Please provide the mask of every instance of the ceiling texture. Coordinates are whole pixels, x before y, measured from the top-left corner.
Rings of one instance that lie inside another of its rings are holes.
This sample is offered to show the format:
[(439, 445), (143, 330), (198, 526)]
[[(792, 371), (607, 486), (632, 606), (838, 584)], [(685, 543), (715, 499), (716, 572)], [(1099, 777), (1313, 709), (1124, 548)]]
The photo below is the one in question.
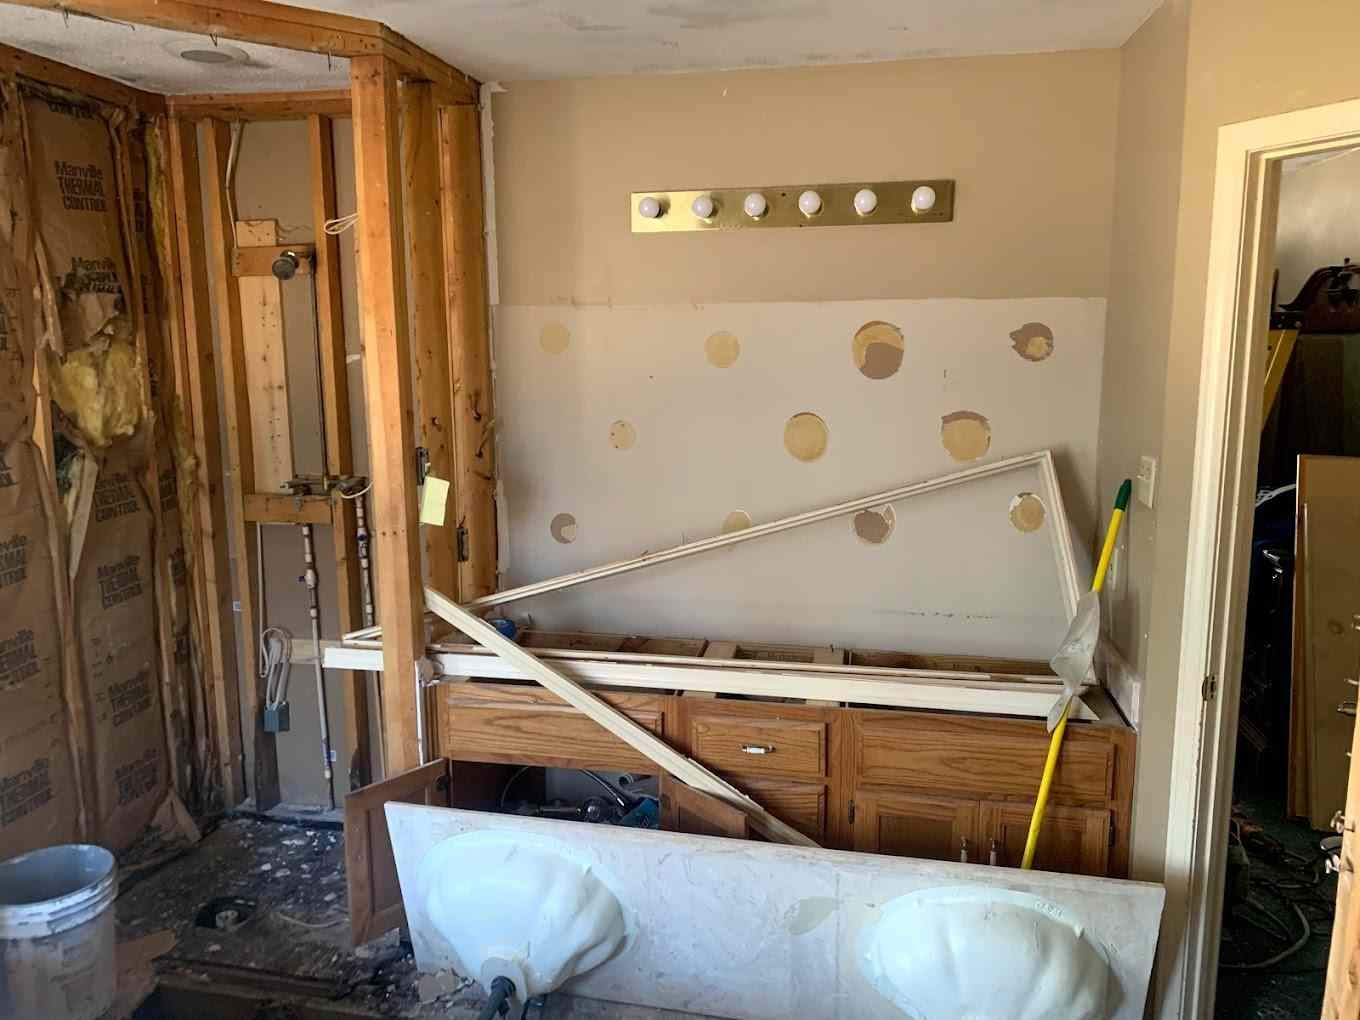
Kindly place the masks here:
[[(503, 81), (873, 62), (907, 59), (1118, 47), (1139, 27), (1161, 0), (303, 0), (300, 6), (379, 20), (481, 81)], [(241, 51), (232, 63), (194, 64), (179, 56), (184, 49), (214, 47), (210, 39), (21, 7), (0, 2), (0, 38), (8, 44), (146, 89), (168, 93), (334, 88), (347, 83), (346, 61), (250, 44), (223, 42)]]

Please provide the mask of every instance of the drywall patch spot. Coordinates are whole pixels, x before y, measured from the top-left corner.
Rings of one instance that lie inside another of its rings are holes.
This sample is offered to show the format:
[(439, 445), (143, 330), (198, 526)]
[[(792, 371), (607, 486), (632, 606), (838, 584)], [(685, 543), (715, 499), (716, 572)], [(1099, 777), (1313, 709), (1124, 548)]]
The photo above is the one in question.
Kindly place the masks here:
[(544, 325), (540, 333), (539, 342), (541, 347), (546, 353), (555, 354), (564, 352), (570, 344), (570, 330), (561, 323), (554, 322)]
[(879, 508), (860, 511), (852, 517), (852, 526), (857, 538), (869, 544), (881, 544), (887, 541), (895, 527), (895, 514), (892, 506), (884, 506)]
[(710, 335), (705, 342), (705, 355), (710, 364), (716, 367), (723, 368), (730, 367), (738, 358), (740, 354), (740, 340), (733, 334), (726, 331), (717, 331)]
[(746, 511), (738, 509), (730, 512), (726, 515), (722, 523), (721, 534), (728, 534), (744, 530), (752, 526), (752, 519)]
[(609, 441), (616, 450), (627, 450), (632, 448), (636, 441), (636, 430), (628, 421), (618, 420), (611, 424), (609, 432)]
[(1051, 329), (1043, 323), (1031, 322), (1010, 333), (1013, 347), (1017, 354), (1027, 361), (1040, 362), (1050, 357), (1054, 349), (1054, 337)]
[(1009, 517), (1013, 526), (1020, 532), (1035, 532), (1044, 524), (1046, 509), (1040, 497), (1031, 492), (1021, 492), (1011, 500), (1009, 508)]
[(984, 416), (971, 410), (961, 410), (943, 416), (941, 420), (941, 440), (944, 447), (955, 460), (968, 461), (977, 459), (986, 454), (990, 446), (991, 432), (989, 420)]
[(829, 439), (829, 432), (826, 424), (821, 417), (811, 412), (801, 412), (788, 419), (784, 432), (784, 444), (789, 453), (799, 461), (810, 462), (819, 459), (825, 452)]
[(855, 332), (852, 342), (852, 355), (857, 369), (869, 379), (879, 380), (891, 377), (900, 369), (904, 356), (904, 338), (900, 327), (884, 321), (874, 320), (864, 324)]
[(563, 512), (554, 516), (550, 522), (549, 529), (554, 540), (562, 544), (569, 544), (576, 540), (577, 534), (577, 522), (572, 514)]

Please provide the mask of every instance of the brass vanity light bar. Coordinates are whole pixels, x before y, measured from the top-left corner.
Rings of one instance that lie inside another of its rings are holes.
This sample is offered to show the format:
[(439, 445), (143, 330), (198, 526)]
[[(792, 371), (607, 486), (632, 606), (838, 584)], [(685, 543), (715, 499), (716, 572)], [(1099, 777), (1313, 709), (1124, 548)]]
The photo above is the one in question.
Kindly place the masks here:
[(631, 230), (636, 233), (745, 229), (749, 228), (831, 226), (952, 222), (954, 211), (954, 180), (912, 180), (902, 181), (828, 184), (735, 189), (635, 192), (630, 195)]

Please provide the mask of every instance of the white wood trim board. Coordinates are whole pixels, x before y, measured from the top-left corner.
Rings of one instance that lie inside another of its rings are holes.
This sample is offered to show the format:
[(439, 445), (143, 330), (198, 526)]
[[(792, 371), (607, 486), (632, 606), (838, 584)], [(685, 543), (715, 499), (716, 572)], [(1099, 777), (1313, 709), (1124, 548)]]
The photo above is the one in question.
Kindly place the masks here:
[(692, 788), (715, 797), (744, 812), (755, 827), (772, 840), (797, 846), (817, 846), (815, 841), (768, 813), (752, 799), (696, 761), (679, 753), (662, 740), (573, 680), (565, 676), (441, 593), (426, 586), (425, 593), (427, 607), (441, 618), (528, 674), (531, 678)]

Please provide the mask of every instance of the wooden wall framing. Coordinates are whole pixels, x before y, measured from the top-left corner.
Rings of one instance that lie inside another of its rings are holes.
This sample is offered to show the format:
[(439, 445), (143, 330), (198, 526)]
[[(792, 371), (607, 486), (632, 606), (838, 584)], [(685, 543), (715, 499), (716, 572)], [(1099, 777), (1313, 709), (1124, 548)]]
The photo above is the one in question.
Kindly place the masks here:
[[(448, 525), (426, 536), (431, 582), (468, 598), (492, 590), (496, 574), (490, 359), (476, 81), (377, 22), (254, 0), (11, 0), (26, 6), (344, 57), (350, 61), (351, 89), (162, 97), (0, 45), (0, 70), (36, 77), (164, 120), (172, 272), (166, 302), (172, 321), (173, 384), (182, 403), (193, 449), (193, 491), (185, 508), (198, 538), (192, 596), (202, 638), (205, 677), (202, 712), (212, 720), (212, 761), (226, 806), (252, 795), (259, 810), (278, 803), (280, 791), (275, 738), (263, 729), (255, 605), (255, 543), (247, 525), (256, 521), (333, 523), (340, 625), (345, 632), (363, 625), (354, 502), (337, 498), (297, 499), (258, 489), (250, 405), (232, 209), (225, 185), (231, 121), (305, 119), (309, 140), (327, 475), (354, 474), (337, 238), (319, 228), (336, 214), (332, 118), (352, 116), (358, 209), (359, 287), (371, 480), (369, 499), (378, 619), (386, 636), (382, 685), (385, 768), (390, 774), (417, 763), (416, 683), (425, 642), (421, 535), (416, 512), (415, 447), (437, 447), (436, 473), (453, 482)], [(367, 673), (343, 674), (350, 788), (373, 777)], [(245, 782), (239, 691), (254, 752), (254, 775)], [(417, 406), (429, 413), (419, 430), (413, 414)], [(219, 443), (218, 403), (227, 425)], [(438, 442), (423, 427), (437, 419)], [(200, 201), (204, 174), (212, 184)]]

